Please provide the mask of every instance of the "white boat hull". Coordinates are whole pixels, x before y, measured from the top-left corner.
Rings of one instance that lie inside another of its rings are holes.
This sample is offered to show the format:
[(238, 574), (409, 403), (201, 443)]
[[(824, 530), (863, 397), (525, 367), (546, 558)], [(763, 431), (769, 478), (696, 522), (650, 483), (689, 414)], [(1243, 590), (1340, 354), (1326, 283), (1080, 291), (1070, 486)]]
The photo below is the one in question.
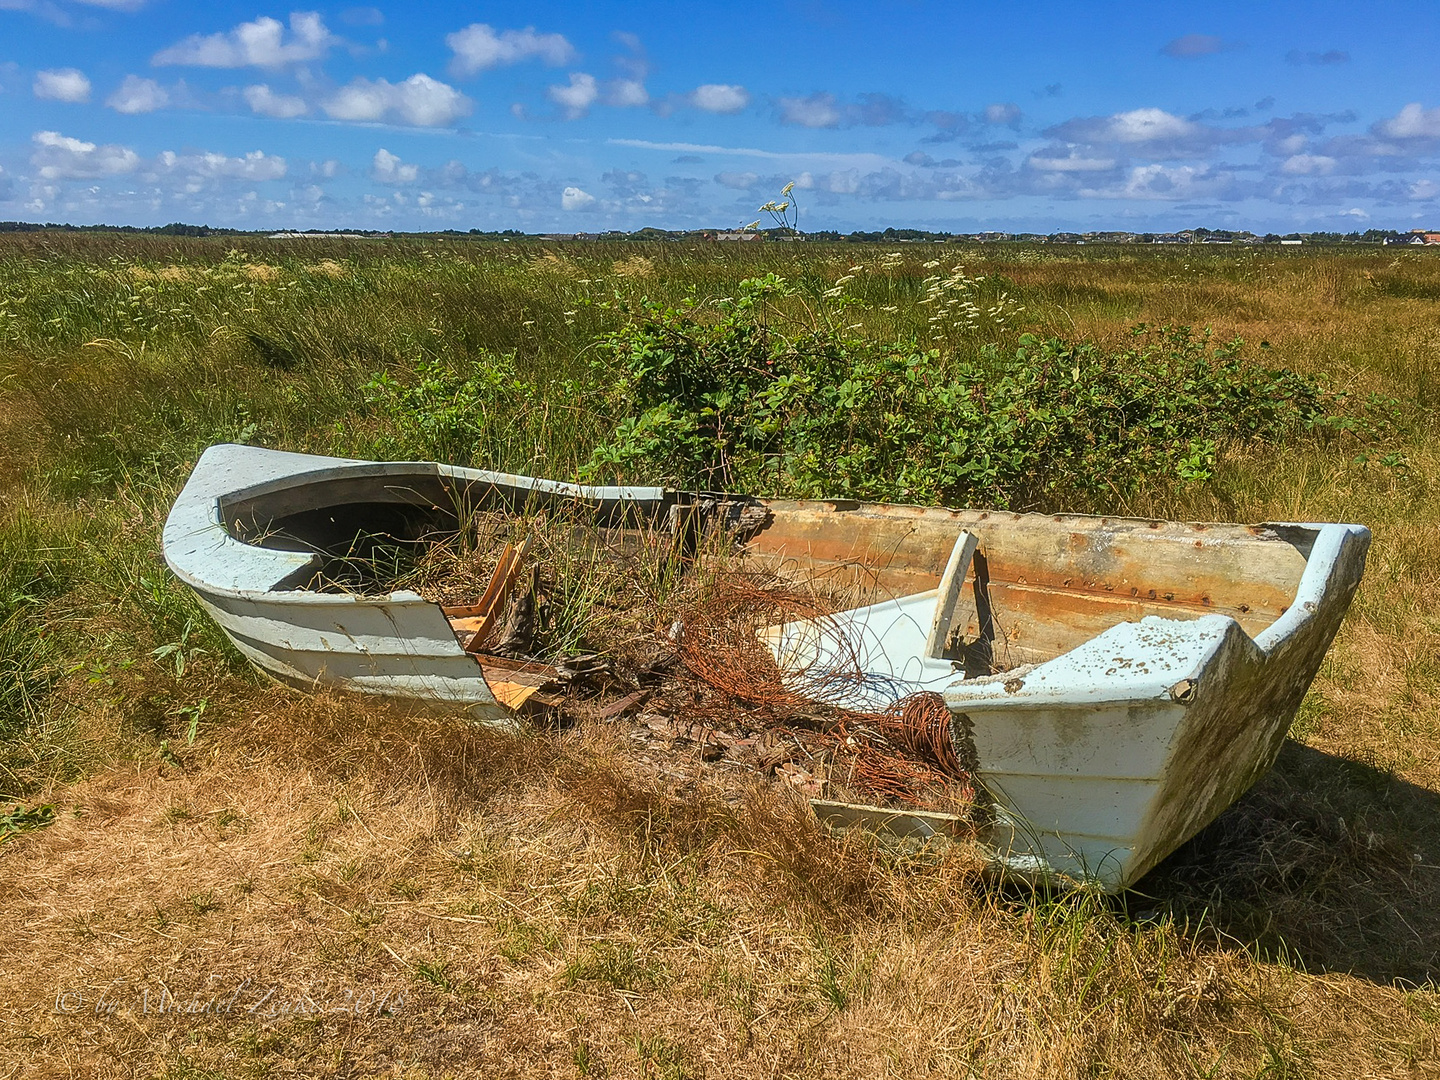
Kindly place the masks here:
[[(953, 730), (989, 805), (979, 838), (996, 870), (1032, 879), (1086, 882), (1110, 891), (1126, 888), (1231, 804), (1273, 764), (1297, 708), (1339, 628), (1362, 574), (1370, 533), (1360, 525), (1205, 525), (835, 503), (769, 501), (766, 521), (745, 544), (744, 556), (792, 576), (837, 581), (869, 603), (815, 624), (772, 627), (765, 635), (782, 667), (828, 687), (836, 705), (874, 709), (917, 690), (941, 691), (954, 717)], [(204, 453), (164, 526), (165, 559), (246, 657), (271, 677), (301, 687), (327, 686), (456, 706), (489, 723), (514, 727), (513, 714), (498, 703), (477, 658), (463, 649), (442, 608), (408, 591), (373, 597), (303, 588), (324, 560), (320, 550), (275, 540), (271, 523), (305, 519), (307, 529), (343, 536), (372, 515), (439, 515), (458, 522), (472, 509), (564, 503), (608, 524), (656, 523), (693, 496), (653, 487), (587, 487), (428, 463), (379, 463), (291, 454), (240, 446), (215, 446)], [(859, 658), (863, 679), (815, 680), (815, 673)], [(961, 678), (978, 654), (999, 674)]]

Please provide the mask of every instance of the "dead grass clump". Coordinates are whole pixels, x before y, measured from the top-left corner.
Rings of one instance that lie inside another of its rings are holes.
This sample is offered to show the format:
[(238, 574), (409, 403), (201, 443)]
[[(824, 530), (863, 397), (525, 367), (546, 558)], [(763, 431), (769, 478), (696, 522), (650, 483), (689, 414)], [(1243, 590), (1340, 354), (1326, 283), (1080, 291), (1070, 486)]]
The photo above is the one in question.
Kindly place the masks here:
[(251, 281), (259, 283), (271, 283), (278, 279), (281, 273), (280, 267), (272, 264), (262, 263), (247, 263), (243, 269), (243, 275)]
[(652, 259), (639, 255), (634, 255), (627, 259), (614, 261), (612, 265), (612, 274), (624, 278), (650, 278), (655, 276), (655, 266)]
[(541, 276), (549, 276), (568, 279), (575, 279), (583, 276), (583, 270), (568, 257), (553, 252), (547, 252), (530, 260), (529, 265), (531, 272)]
[(514, 735), (456, 716), (435, 715), (400, 706), (339, 695), (298, 696), (276, 691), (274, 700), (251, 717), (216, 732), (216, 739), (223, 745), (298, 764), (342, 781), (359, 779), (392, 794), (418, 787), (426, 791), (433, 804), (437, 828), (449, 827), (460, 815), (473, 812), (517, 785), (550, 774), (556, 762), (557, 747), (544, 737)]
[(570, 755), (558, 764), (559, 791), (564, 801), (589, 819), (621, 834), (642, 837), (645, 844), (672, 856), (693, 853), (731, 830), (733, 813), (720, 793), (692, 782), (681, 790), (665, 789), (651, 777), (648, 781), (610, 755), (615, 751), (593, 738), (580, 753)]
[(351, 272), (342, 264), (332, 259), (325, 259), (315, 263), (306, 265), (306, 270), (313, 274), (334, 279), (348, 278)]

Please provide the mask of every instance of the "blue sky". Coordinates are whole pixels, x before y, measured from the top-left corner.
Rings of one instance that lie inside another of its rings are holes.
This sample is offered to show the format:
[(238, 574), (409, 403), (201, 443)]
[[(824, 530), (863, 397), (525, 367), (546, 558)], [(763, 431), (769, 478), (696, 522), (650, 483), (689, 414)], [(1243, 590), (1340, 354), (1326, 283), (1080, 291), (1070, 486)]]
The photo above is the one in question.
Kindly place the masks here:
[(1440, 226), (1440, 3), (998, 3), (775, 0), (771, 3), (395, 4), (323, 7), (143, 0), (0, 0), (0, 219), (150, 225), (179, 221), (246, 228), (517, 229), (528, 231), (735, 227), (757, 218), (756, 208), (793, 180), (804, 229), (1168, 230), (1201, 225), (1283, 232)]

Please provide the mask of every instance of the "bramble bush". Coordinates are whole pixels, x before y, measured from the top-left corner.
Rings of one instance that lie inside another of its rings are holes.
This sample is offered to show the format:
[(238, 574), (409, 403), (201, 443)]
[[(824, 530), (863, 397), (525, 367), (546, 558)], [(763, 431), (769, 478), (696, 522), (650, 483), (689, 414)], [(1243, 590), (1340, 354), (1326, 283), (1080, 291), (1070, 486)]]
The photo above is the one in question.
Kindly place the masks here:
[(518, 374), (511, 355), (483, 353), (473, 361), (417, 360), (412, 378), (377, 373), (363, 388), (369, 407), (386, 425), (368, 452), (499, 466), (517, 438), (534, 442), (554, 420), (546, 401), (558, 393), (588, 418), (574, 428), (585, 480), (650, 482), (763, 495), (848, 498), (1021, 509), (1114, 508), (1147, 486), (1206, 482), (1229, 449), (1349, 432), (1370, 439), (1384, 429), (1383, 402), (1356, 403), (1312, 377), (1246, 359), (1240, 339), (1218, 344), (1186, 327), (1135, 327), (1131, 343), (1119, 350), (1025, 334), (1010, 348), (991, 343), (954, 356), (907, 341), (878, 341), (851, 336), (837, 316), (853, 300), (803, 294), (775, 273), (742, 281), (736, 295), (709, 306), (641, 301), (622, 325), (594, 340), (588, 375), (546, 386)]
[(779, 303), (793, 290), (774, 274), (742, 282), (738, 297), (720, 304), (718, 320), (702, 322), (695, 311), (645, 302), (625, 326), (600, 338), (593, 369), (620, 418), (587, 466), (591, 478), (625, 478), (758, 494), (876, 499), (917, 503), (1021, 508), (1103, 504), (1160, 478), (1183, 484), (1208, 480), (1224, 448), (1281, 441), (1300, 434), (1367, 428), (1365, 416), (1346, 414), (1347, 397), (1289, 369), (1267, 367), (1243, 358), (1239, 339), (1219, 345), (1185, 327), (1135, 327), (1133, 344), (1120, 350), (1024, 335), (1012, 351), (985, 345), (968, 358), (947, 358), (911, 343), (859, 341), (811, 320), (809, 326), (781, 317)]

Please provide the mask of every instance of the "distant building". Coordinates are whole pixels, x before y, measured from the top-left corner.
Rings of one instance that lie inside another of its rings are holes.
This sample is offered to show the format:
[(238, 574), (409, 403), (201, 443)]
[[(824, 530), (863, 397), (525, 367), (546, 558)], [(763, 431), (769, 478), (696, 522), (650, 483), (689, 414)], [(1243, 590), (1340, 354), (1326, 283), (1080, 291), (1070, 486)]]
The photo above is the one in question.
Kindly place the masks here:
[(720, 241), (736, 241), (741, 242), (763, 240), (763, 234), (757, 231), (729, 231), (715, 233), (713, 239)]

